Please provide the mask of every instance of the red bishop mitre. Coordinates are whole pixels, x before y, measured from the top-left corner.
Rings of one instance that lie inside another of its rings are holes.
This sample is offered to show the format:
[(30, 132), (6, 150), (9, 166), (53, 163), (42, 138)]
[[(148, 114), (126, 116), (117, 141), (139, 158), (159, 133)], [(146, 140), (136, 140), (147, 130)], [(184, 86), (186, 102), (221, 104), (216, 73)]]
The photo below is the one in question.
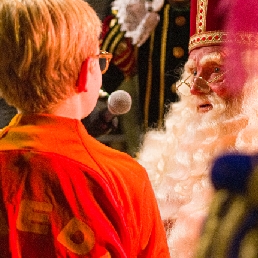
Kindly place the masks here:
[[(230, 6), (230, 4), (220, 4), (221, 1), (229, 1), (227, 0), (191, 0), (190, 23), (190, 33), (189, 48), (189, 52), (196, 48), (213, 45), (219, 45), (225, 42), (226, 38), (227, 38), (227, 34), (224, 30), (225, 23), (227, 16), (228, 9)], [(218, 10), (218, 6), (220, 7)]]

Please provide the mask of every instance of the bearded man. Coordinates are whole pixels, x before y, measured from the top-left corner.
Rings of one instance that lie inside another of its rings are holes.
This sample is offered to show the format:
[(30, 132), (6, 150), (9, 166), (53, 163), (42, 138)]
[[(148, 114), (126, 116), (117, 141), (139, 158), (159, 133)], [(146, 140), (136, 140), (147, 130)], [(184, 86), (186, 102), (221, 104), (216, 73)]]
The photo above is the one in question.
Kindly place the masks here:
[[(258, 157), (257, 153), (258, 147), (258, 135), (257, 131), (258, 119), (258, 105), (257, 101), (258, 95), (257, 87), (258, 79), (257, 65), (258, 57), (258, 27), (257, 29), (258, 18), (257, 14), (258, 10), (257, 2), (253, 0), (248, 0), (244, 2), (240, 0), (234, 0), (233, 6), (230, 8), (226, 28), (229, 33), (229, 38), (236, 40), (226, 42), (225, 47), (235, 52), (231, 58), (226, 60), (226, 67), (230, 70), (228, 74), (231, 79), (230, 87), (235, 89), (242, 88), (243, 101), (242, 102), (242, 114), (248, 117), (248, 123), (246, 127), (239, 131), (236, 141), (236, 146), (237, 152), (229, 153), (223, 155), (214, 161), (210, 176), (213, 186), (216, 191), (207, 216), (195, 257), (201, 258), (224, 257), (232, 257), (251, 258), (258, 257), (258, 247), (257, 243), (258, 235), (258, 215), (257, 217), (258, 201), (257, 187), (258, 183)], [(224, 0), (218, 8), (224, 8), (228, 3)], [(232, 66), (237, 68), (233, 76)]]
[(228, 87), (231, 79), (226, 75), (236, 67), (224, 68), (225, 61), (231, 54), (229, 50), (224, 50), (223, 45), (227, 35), (226, 31), (221, 30), (230, 4), (216, 14), (216, 7), (219, 1), (207, 0), (191, 0), (191, 21), (189, 48), (189, 59), (185, 65), (183, 74), (177, 85), (181, 100), (177, 103), (172, 104), (165, 118), (165, 130), (151, 130), (146, 134), (137, 159), (147, 170), (154, 189), (164, 223), (166, 228), (171, 257), (182, 258), (193, 257), (203, 222), (213, 194), (213, 190), (209, 178), (210, 165), (215, 157), (227, 151), (236, 149), (236, 141), (238, 132), (247, 125), (247, 117), (241, 113), (242, 97), (241, 88)]

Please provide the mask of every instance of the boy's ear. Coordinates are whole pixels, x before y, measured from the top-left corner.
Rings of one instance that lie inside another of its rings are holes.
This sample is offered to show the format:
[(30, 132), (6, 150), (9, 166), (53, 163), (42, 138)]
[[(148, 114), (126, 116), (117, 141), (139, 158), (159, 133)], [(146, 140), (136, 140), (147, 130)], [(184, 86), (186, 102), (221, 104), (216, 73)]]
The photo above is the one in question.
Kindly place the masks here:
[(77, 81), (76, 85), (77, 87), (78, 92), (87, 92), (87, 80), (89, 68), (89, 60), (88, 58), (82, 63), (81, 68)]

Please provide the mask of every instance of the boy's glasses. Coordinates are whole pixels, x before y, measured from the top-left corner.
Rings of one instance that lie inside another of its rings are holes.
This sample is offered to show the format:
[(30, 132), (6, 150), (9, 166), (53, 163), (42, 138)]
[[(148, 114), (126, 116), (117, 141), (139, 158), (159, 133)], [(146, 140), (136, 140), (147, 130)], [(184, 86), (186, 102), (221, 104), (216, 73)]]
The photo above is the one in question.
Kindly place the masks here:
[(100, 53), (94, 57), (100, 58), (99, 59), (99, 63), (102, 74), (103, 74), (108, 70), (110, 61), (111, 61), (113, 55), (110, 53), (106, 51), (100, 50)]

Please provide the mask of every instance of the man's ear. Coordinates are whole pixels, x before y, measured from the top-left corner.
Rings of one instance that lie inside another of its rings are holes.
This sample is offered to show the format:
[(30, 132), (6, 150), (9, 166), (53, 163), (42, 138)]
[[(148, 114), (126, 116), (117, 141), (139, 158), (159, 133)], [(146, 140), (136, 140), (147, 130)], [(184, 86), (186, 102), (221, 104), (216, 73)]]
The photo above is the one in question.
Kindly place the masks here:
[(87, 92), (87, 86), (86, 88), (87, 82), (87, 80), (89, 68), (89, 60), (88, 58), (82, 63), (81, 68), (76, 85), (77, 87), (78, 92)]

